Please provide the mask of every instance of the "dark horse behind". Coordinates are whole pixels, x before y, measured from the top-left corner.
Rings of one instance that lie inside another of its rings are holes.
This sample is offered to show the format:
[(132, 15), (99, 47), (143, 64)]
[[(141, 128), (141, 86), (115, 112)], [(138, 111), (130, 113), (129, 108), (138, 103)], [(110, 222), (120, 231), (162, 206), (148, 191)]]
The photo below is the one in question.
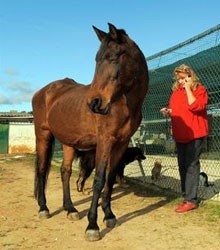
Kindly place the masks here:
[[(86, 195), (85, 188), (85, 183), (86, 181), (90, 176), (92, 172), (95, 168), (95, 158), (96, 150), (84, 151), (77, 151), (76, 149), (75, 153), (75, 157), (79, 159), (79, 176), (76, 182), (77, 190), (78, 192), (82, 192)], [(116, 167), (116, 181), (114, 181), (120, 185), (121, 185), (125, 182), (124, 175), (124, 170), (126, 166), (127, 165), (136, 160), (140, 163), (141, 161), (146, 159), (141, 149), (137, 147), (128, 147), (123, 154), (121, 158)]]
[(104, 220), (107, 227), (114, 227), (116, 223), (116, 218), (111, 209), (111, 196), (116, 173), (115, 169), (120, 159), (127, 147), (131, 137), (137, 129), (142, 119), (141, 110), (144, 99), (148, 89), (148, 70), (145, 58), (138, 46), (130, 39), (124, 30), (118, 29), (113, 25), (109, 23), (109, 33), (105, 32), (93, 27), (101, 43), (101, 44), (96, 56), (96, 67), (94, 77), (92, 83), (88, 85), (84, 85), (77, 83), (73, 80), (68, 78), (52, 82), (41, 89), (33, 96), (32, 102), (36, 137), (36, 159), (35, 182), (35, 196), (38, 202), (39, 208), (39, 216), (47, 218), (50, 217), (49, 210), (46, 201), (45, 189), (51, 161), (54, 138), (57, 138), (63, 144), (63, 160), (61, 168), (61, 176), (63, 188), (63, 207), (67, 212), (68, 218), (75, 220), (79, 218), (79, 214), (73, 204), (71, 198), (69, 185), (74, 154), (76, 149), (88, 150), (96, 148), (96, 168), (93, 189), (93, 195), (91, 205), (88, 214), (88, 225), (86, 229), (86, 240), (98, 240), (101, 238), (97, 221), (97, 214), (98, 200), (103, 189), (102, 201), (101, 204), (104, 214)]

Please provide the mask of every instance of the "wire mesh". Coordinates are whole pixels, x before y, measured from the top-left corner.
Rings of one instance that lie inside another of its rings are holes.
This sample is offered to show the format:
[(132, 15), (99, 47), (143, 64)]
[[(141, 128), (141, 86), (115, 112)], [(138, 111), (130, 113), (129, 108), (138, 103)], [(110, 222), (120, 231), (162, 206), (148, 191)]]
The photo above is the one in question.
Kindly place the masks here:
[[(210, 186), (206, 186), (201, 178), (198, 192), (201, 199), (210, 199), (220, 201), (220, 106), (220, 24), (203, 33), (167, 50), (147, 58), (150, 78), (150, 86), (149, 91), (145, 99), (142, 111), (143, 115), (143, 119), (141, 125), (133, 137), (135, 144), (141, 148), (148, 157), (143, 163), (144, 177), (145, 182), (153, 183), (160, 187), (172, 190), (176, 192), (180, 192), (180, 182), (177, 164), (175, 143), (172, 137), (170, 119), (166, 119), (160, 114), (159, 110), (168, 105), (173, 80), (173, 72), (176, 67), (183, 63), (190, 65), (195, 71), (203, 85), (206, 87), (209, 95), (209, 103), (207, 108), (209, 120), (210, 133), (205, 142), (201, 157), (201, 172), (206, 172)], [(151, 181), (152, 170), (156, 161), (160, 160), (162, 167), (160, 176), (157, 180)], [(125, 175), (144, 178), (137, 166), (125, 169)]]

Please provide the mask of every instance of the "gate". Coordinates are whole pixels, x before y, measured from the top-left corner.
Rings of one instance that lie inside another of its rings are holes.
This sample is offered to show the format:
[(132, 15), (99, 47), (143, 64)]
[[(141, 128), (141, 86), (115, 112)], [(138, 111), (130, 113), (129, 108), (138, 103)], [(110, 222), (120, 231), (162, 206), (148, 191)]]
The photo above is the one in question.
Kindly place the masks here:
[(9, 130), (9, 124), (0, 124), (0, 154), (8, 153), (8, 146)]

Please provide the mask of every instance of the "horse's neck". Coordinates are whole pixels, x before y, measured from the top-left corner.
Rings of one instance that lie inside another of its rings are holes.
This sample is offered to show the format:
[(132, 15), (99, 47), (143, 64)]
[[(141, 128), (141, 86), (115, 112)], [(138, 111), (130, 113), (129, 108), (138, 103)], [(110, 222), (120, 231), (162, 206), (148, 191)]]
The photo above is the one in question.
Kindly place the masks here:
[[(127, 102), (128, 105), (130, 110), (135, 114), (136, 113), (141, 112), (142, 105), (144, 101), (145, 95), (145, 91), (132, 91), (126, 94)], [(135, 98), (134, 99), (134, 94), (137, 97)]]

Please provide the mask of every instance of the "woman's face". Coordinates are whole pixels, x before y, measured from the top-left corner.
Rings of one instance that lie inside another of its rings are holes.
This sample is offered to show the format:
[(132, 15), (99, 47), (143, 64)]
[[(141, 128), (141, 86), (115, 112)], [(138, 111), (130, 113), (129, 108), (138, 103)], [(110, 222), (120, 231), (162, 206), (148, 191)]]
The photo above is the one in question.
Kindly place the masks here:
[(184, 86), (186, 82), (187, 77), (188, 79), (188, 74), (184, 72), (179, 72), (177, 75), (177, 79), (178, 83), (182, 85), (184, 88)]

